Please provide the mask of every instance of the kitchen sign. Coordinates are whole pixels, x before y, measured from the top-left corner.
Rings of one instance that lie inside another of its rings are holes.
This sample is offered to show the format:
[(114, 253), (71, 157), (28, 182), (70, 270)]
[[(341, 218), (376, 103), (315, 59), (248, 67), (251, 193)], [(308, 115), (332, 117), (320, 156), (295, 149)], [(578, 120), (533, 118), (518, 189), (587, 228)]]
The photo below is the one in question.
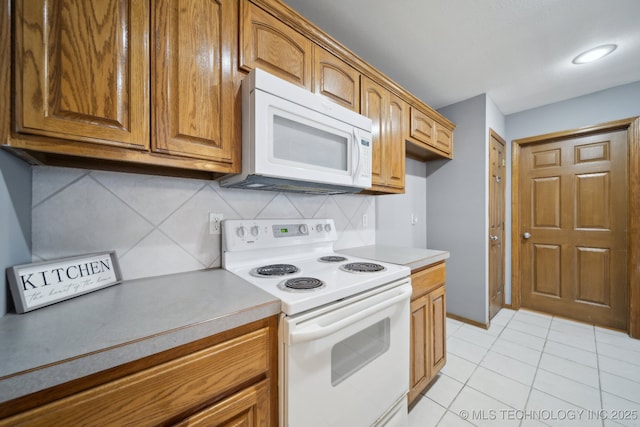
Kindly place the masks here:
[(7, 269), (7, 275), (17, 313), (22, 313), (65, 300), (122, 282), (120, 269), (115, 252), (111, 251), (43, 262), (14, 266)]

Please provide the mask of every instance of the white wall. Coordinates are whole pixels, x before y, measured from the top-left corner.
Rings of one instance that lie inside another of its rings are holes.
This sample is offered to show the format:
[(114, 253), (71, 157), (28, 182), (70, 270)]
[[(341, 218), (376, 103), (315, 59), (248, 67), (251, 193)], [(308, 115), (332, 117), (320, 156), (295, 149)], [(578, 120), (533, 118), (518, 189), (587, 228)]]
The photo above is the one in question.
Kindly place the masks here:
[(0, 316), (4, 315), (13, 305), (5, 274), (6, 268), (16, 265), (31, 262), (31, 166), (5, 152), (0, 150)]
[(487, 133), (486, 116), (487, 104), (486, 95), (480, 95), (468, 100), (457, 103), (438, 111), (457, 125), (454, 134), (454, 159), (427, 162), (427, 240), (430, 248), (450, 251), (451, 256), (447, 263), (447, 312), (483, 323), (487, 322), (488, 293), (486, 288), (487, 266), (486, 234), (487, 214)]
[[(423, 248), (427, 248), (427, 220), (426, 163), (406, 158), (406, 169), (405, 194), (376, 196), (376, 244)], [(417, 220), (416, 224), (411, 224), (411, 217), (412, 213)]]

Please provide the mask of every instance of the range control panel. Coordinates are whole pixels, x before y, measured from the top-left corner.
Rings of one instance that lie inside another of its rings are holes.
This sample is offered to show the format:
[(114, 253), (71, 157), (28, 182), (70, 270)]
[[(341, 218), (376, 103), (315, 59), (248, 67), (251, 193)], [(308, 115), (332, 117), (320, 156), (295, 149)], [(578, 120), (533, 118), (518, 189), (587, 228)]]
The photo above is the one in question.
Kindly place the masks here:
[(230, 251), (288, 246), (327, 242), (333, 242), (338, 239), (333, 219), (294, 219), (274, 220), (222, 220), (222, 236), (223, 250)]

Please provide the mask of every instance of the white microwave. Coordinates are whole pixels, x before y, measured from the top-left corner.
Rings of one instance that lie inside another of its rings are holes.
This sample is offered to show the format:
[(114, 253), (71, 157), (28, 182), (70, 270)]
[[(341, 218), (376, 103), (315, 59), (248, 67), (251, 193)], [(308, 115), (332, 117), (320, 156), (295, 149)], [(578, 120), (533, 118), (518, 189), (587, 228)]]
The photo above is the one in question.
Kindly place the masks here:
[(372, 135), (372, 121), (368, 118), (270, 74), (256, 67), (242, 81), (242, 174), (224, 176), (220, 181), (221, 186), (228, 187), (323, 194), (353, 193), (371, 187)]

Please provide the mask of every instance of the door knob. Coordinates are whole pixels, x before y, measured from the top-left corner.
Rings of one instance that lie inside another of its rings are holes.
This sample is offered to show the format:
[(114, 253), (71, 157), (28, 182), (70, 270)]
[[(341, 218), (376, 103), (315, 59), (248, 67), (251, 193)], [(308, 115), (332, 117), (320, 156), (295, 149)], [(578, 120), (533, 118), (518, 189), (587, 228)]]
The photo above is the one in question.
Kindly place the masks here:
[(532, 235), (528, 232), (524, 232), (523, 234), (523, 238), (525, 239), (529, 239), (531, 236)]
[(499, 239), (497, 235), (490, 235), (490, 240), (495, 241), (497, 241)]

